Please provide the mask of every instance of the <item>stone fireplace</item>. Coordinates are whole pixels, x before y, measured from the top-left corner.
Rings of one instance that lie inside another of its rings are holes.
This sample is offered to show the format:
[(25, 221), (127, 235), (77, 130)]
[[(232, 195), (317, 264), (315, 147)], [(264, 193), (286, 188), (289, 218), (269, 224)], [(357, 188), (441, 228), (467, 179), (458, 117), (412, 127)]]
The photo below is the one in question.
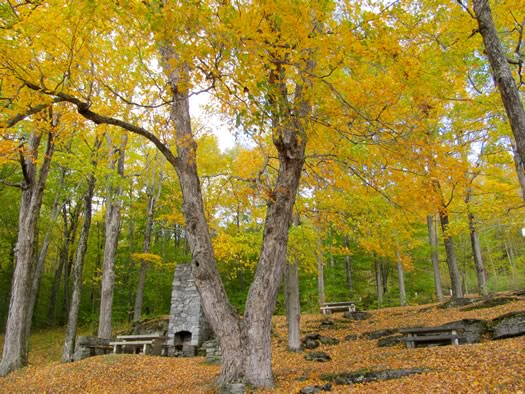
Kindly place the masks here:
[(168, 354), (173, 355), (193, 356), (196, 355), (197, 348), (201, 346), (204, 341), (208, 340), (212, 333), (204, 315), (198, 292), (194, 283), (191, 270), (192, 268), (191, 264), (181, 264), (176, 267), (173, 281), (171, 303), (170, 319), (168, 329), (169, 347)]

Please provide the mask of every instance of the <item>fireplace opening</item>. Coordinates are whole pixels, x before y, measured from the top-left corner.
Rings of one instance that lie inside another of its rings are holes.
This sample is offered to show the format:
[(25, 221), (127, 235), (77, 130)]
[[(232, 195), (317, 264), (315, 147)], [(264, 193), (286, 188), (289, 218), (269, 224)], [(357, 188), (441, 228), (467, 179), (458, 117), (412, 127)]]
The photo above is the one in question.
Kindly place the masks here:
[(180, 331), (176, 333), (175, 332), (174, 341), (175, 349), (178, 351), (182, 351), (184, 345), (190, 345), (191, 343), (192, 335), (190, 332), (186, 331)]

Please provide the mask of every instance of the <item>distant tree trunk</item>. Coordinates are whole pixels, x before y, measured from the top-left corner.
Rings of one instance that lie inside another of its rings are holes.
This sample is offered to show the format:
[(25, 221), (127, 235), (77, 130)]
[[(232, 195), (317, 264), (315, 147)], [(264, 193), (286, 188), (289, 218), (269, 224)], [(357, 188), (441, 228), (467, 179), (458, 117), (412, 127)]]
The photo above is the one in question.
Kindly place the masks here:
[[(107, 196), (106, 207), (106, 237), (104, 249), (104, 255), (102, 275), (100, 311), (99, 318), (98, 337), (103, 338), (110, 339), (112, 335), (112, 311), (114, 288), (114, 267), (118, 242), (119, 230), (120, 224), (123, 186), (120, 182), (116, 187), (109, 187)], [(122, 179), (124, 175), (124, 166), (125, 152), (127, 141), (127, 134), (123, 133), (121, 141), (120, 148), (118, 149), (117, 170), (118, 175)], [(110, 150), (112, 144), (108, 133), (108, 143)], [(112, 166), (114, 167), (116, 161), (112, 160)]]
[[(82, 290), (82, 281), (84, 262), (87, 249), (92, 216), (92, 203), (96, 182), (95, 174), (92, 172), (89, 176), (87, 182), (87, 189), (84, 195), (83, 208), (83, 221), (76, 252), (73, 268), (73, 288), (70, 307), (68, 317), (66, 334), (62, 358), (63, 362), (69, 362), (73, 361), (79, 314)], [(100, 144), (100, 140), (96, 137), (91, 162), (93, 172), (96, 167), (97, 163), (97, 155)]]
[[(10, 372), (20, 368), (27, 364), (27, 326), (32, 316), (29, 315), (28, 310), (31, 300), (32, 274), (36, 256), (37, 226), (42, 204), (42, 199), (54, 149), (54, 133), (48, 132), (47, 146), (39, 170), (37, 166), (38, 152), (42, 135), (32, 132), (29, 137), (26, 149), (20, 151), (20, 161), (24, 178), (21, 185), (22, 192), (19, 216), (18, 238), (15, 251), (16, 263), (13, 275), (12, 286), (9, 310), (6, 326), (2, 359), (0, 363), (0, 376), (5, 376)], [(58, 119), (51, 116), (51, 126), (56, 127)]]
[(504, 236), (504, 245), (506, 254), (509, 264), (511, 272), (512, 281), (515, 282), (516, 278), (516, 270), (514, 260), (514, 253), (512, 247)]
[(478, 283), (479, 291), (482, 296), (487, 296), (488, 294), (486, 279), (486, 272), (483, 260), (481, 251), (481, 247), (478, 234), (476, 229), (475, 220), (473, 213), (469, 211), (468, 216), (470, 234), (470, 238), (472, 250), (472, 254), (474, 262), (477, 275), (477, 279)]
[[(520, 158), (521, 163), (525, 163), (525, 110), (520, 97), (520, 92), (512, 75), (504, 48), (499, 39), (488, 0), (473, 0), (473, 6), (479, 27), (479, 31), (483, 39), (486, 54), (491, 65), (496, 86), (499, 90), (509, 121), (516, 143), (516, 149)], [(523, 172), (523, 165), (520, 170)]]
[[(148, 199), (147, 203), (146, 224), (144, 234), (143, 249), (143, 253), (149, 253), (150, 249), (151, 235), (152, 235), (155, 206), (160, 196), (162, 180), (162, 170), (159, 174), (158, 186), (156, 181), (156, 168), (154, 167), (152, 171), (152, 178), (149, 185), (147, 187), (147, 193)], [(148, 266), (147, 262), (142, 259), (140, 267), (134, 310), (133, 320), (135, 331), (139, 328), (137, 323), (140, 321), (142, 312), (146, 274)], [(159, 190), (157, 192), (156, 189), (157, 185)]]
[[(63, 313), (63, 319), (66, 319), (70, 308), (70, 278), (74, 259), (74, 255), (73, 248), (75, 242), (76, 234), (79, 222), (79, 217), (82, 206), (82, 202), (75, 205), (74, 210), (70, 214), (71, 218), (70, 219), (71, 227), (70, 231), (68, 252), (67, 261), (65, 265), (64, 276), (64, 282)], [(67, 324), (67, 321), (61, 320), (61, 325)]]
[(323, 252), (322, 247), (322, 241), (319, 237), (317, 240), (317, 262), (318, 280), (317, 278), (318, 286), (318, 300), (320, 305), (325, 304), (325, 295), (324, 272)]
[(446, 209), (440, 209), (439, 213), (442, 230), (447, 258), (447, 262), (449, 270), (450, 279), (451, 279), (452, 296), (454, 299), (463, 298), (464, 296), (463, 289), (461, 283), (461, 277), (459, 271), (454, 245), (453, 238), (448, 234), (449, 220), (447, 212), (446, 214)]
[(400, 305), (405, 307), (406, 303), (406, 292), (405, 288), (404, 271), (399, 251), (397, 251), (397, 264), (398, 280), (400, 296)]
[(47, 314), (48, 324), (54, 326), (56, 322), (56, 308), (58, 293), (63, 272), (64, 266), (65, 261), (63, 257), (63, 253), (62, 248), (58, 260), (58, 265), (55, 272), (52, 284), (51, 293), (48, 308), (48, 316)]
[[(345, 254), (345, 264), (346, 282), (349, 293), (351, 294), (353, 290), (352, 270), (351, 263), (351, 257), (349, 254)], [(344, 236), (344, 246), (347, 250), (349, 247), (349, 241), (348, 236)]]
[(299, 290), (298, 267), (297, 261), (287, 263), (286, 268), (285, 275), (286, 281), (286, 307), (288, 331), (288, 351), (297, 352), (301, 350), (300, 335), (300, 303)]
[(437, 233), (434, 227), (434, 215), (427, 215), (427, 222), (429, 238), (429, 241), (431, 249), (431, 259), (433, 268), (435, 288), (438, 299), (441, 303), (443, 300), (443, 295), (440, 270), (439, 266), (438, 247)]
[(382, 269), (380, 259), (377, 257), (375, 257), (375, 270), (376, 288), (377, 300), (378, 308), (381, 308), (383, 303), (384, 289), (383, 284)]

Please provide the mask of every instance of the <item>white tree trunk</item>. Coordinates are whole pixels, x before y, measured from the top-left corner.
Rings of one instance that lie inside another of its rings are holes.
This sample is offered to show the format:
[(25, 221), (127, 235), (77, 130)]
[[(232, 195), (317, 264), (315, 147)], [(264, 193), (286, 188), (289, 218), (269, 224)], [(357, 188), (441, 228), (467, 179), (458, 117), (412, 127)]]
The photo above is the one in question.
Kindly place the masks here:
[[(115, 188), (109, 188), (106, 206), (106, 237), (104, 249), (104, 255), (102, 271), (101, 296), (99, 322), (98, 333), (98, 337), (103, 338), (110, 339), (112, 335), (112, 309), (114, 289), (114, 267), (117, 248), (120, 225), (122, 203), (121, 198), (123, 190), (122, 183)], [(117, 164), (117, 172), (121, 179), (124, 177), (124, 166), (125, 152), (127, 141), (127, 132), (122, 135)]]
[(398, 258), (397, 264), (398, 282), (399, 286), (400, 298), (400, 305), (405, 307), (406, 303), (406, 293), (405, 286), (404, 271), (402, 263), (400, 258), (400, 254), (398, 250), (397, 252), (397, 260)]
[(437, 233), (434, 226), (434, 215), (427, 215), (427, 221), (429, 241), (431, 250), (431, 259), (433, 268), (435, 288), (437, 297), (440, 302), (442, 302), (444, 298), (442, 289), (440, 269), (439, 267), (438, 244)]
[(323, 258), (322, 241), (319, 237), (316, 242), (317, 248), (316, 252), (317, 256), (317, 273), (318, 295), (318, 301), (321, 306), (325, 303), (325, 294), (324, 271), (324, 263)]
[(4, 376), (10, 372), (20, 368), (27, 364), (27, 324), (32, 317), (28, 312), (31, 298), (30, 293), (32, 282), (31, 276), (36, 256), (37, 227), (42, 201), (43, 194), (51, 163), (51, 159), (54, 149), (54, 137), (52, 133), (48, 133), (47, 147), (39, 170), (36, 166), (41, 137), (32, 132), (29, 138), (27, 149), (21, 155), (20, 160), (25, 178), (22, 184), (22, 193), (19, 218), (18, 238), (15, 251), (16, 264), (13, 278), (9, 311), (6, 326), (2, 359), (0, 363), (0, 376)]
[(297, 352), (301, 350), (300, 333), (300, 300), (299, 287), (298, 268), (297, 261), (287, 263), (286, 268), (286, 302), (287, 324), (288, 328), (288, 351)]

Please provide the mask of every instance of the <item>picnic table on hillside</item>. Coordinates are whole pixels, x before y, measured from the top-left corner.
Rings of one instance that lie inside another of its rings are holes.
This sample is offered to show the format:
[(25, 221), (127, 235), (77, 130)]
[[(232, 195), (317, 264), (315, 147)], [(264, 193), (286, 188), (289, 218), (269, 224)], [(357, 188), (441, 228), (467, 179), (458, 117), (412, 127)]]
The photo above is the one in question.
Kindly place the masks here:
[(355, 303), (350, 301), (347, 301), (343, 302), (339, 302), (323, 303), (320, 308), (321, 315), (322, 314), (330, 314), (334, 312), (347, 312), (345, 311), (354, 312), (356, 311)]
[(109, 343), (113, 348), (113, 353), (117, 354), (130, 352), (135, 354), (139, 354), (141, 353), (146, 354), (161, 355), (165, 341), (168, 337), (157, 334), (142, 334), (140, 335), (121, 335), (117, 336), (115, 341)]
[(429, 346), (432, 345), (442, 345), (446, 344), (459, 345), (459, 337), (458, 333), (463, 331), (464, 329), (460, 327), (446, 327), (441, 326), (437, 327), (423, 327), (403, 328), (398, 331), (407, 336), (401, 339), (406, 342), (406, 348), (415, 348), (418, 343)]

